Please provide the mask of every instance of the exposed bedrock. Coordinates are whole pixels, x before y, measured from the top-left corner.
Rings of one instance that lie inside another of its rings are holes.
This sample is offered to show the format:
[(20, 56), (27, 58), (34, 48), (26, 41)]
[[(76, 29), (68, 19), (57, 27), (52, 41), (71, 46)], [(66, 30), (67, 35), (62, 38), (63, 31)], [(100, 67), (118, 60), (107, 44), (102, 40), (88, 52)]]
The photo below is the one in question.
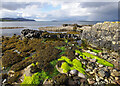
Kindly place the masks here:
[(119, 28), (120, 23), (118, 22), (105, 22), (103, 23), (98, 23), (94, 25), (93, 26), (88, 28), (89, 27), (84, 28), (84, 30), (82, 34), (82, 39), (86, 39), (88, 42), (89, 43), (96, 46), (100, 48), (105, 48), (109, 50), (114, 50), (112, 51), (118, 52), (120, 53), (119, 49), (120, 51), (120, 26)]
[(50, 33), (46, 31), (43, 31), (39, 30), (41, 31), (35, 30), (25, 29), (21, 31), (21, 36), (27, 38), (55, 38), (53, 39), (60, 38), (66, 38), (79, 39), (81, 38), (81, 35), (79, 34), (75, 34), (61, 33)]

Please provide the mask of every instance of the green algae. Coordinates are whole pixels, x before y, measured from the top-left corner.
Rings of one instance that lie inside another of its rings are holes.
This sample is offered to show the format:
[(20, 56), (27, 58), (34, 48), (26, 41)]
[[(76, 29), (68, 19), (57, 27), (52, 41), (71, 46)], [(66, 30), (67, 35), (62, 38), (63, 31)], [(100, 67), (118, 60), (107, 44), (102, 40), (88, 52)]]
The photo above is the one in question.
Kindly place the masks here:
[(80, 57), (81, 55), (83, 59), (87, 59), (83, 53), (78, 50), (74, 50), (76, 51), (74, 52), (79, 54)]
[(70, 69), (70, 65), (69, 67), (68, 63), (64, 62), (63, 64), (62, 62), (61, 68), (62, 68), (64, 73), (67, 73)]
[(62, 57), (58, 59), (58, 61), (62, 61), (63, 60), (67, 62), (68, 64), (72, 64), (71, 60), (65, 56), (62, 56)]
[(106, 66), (114, 67), (114, 65), (107, 61), (98, 57), (99, 56), (95, 56), (89, 53), (85, 52), (83, 52), (83, 56), (84, 55), (87, 57), (89, 57), (93, 59), (96, 59), (98, 63), (99, 63)]
[(56, 47), (54, 48), (59, 49), (63, 51), (68, 50), (64, 47), (66, 46), (61, 46), (63, 47)]
[(75, 58), (72, 62), (74, 68), (80, 72), (81, 73), (85, 74), (85, 72), (83, 71), (85, 71), (82, 67), (82, 63), (78, 60), (76, 59)]
[(41, 82), (42, 81), (46, 79), (48, 79), (49, 76), (47, 76), (46, 72), (42, 71), (40, 72), (35, 73), (31, 76), (28, 76), (24, 75), (24, 80), (21, 84), (21, 86), (25, 86), (23, 85), (30, 86), (38, 86)]
[(89, 49), (93, 51), (93, 52), (98, 53), (103, 52), (101, 50), (97, 50), (92, 48)]
[[(57, 60), (59, 61), (63, 61), (63, 60), (67, 62), (65, 62), (61, 65), (61, 69), (62, 68), (64, 73), (68, 72), (70, 70), (76, 69), (77, 70), (81, 73), (85, 74), (85, 70), (82, 68), (82, 64), (79, 60), (75, 59), (72, 60), (74, 61), (72, 61), (66, 57), (64, 56), (63, 56), (59, 59)], [(69, 64), (71, 65), (73, 66), (69, 66)]]
[[(114, 65), (110, 63), (103, 59), (99, 58), (99, 57), (86, 52), (80, 52), (79, 50), (75, 50), (75, 53), (81, 54), (78, 56), (82, 56), (84, 60), (85, 59), (88, 59), (85, 57), (93, 58), (91, 59), (96, 59), (98, 63), (99, 63), (106, 66), (114, 67)], [(102, 51), (98, 51), (96, 52), (100, 52)]]

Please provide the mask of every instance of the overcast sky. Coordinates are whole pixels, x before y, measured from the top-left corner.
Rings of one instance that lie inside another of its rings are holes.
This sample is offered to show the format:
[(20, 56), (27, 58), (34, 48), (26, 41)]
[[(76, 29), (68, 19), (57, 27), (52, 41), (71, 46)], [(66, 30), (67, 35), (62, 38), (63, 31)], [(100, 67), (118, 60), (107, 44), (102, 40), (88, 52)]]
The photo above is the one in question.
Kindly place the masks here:
[(120, 0), (106, 0), (106, 2), (103, 0), (15, 0), (2, 0), (2, 7), (0, 9), (0, 17), (4, 17), (19, 18), (17, 17), (23, 18), (27, 18), (34, 19), (40, 21), (49, 21), (53, 20), (66, 21), (79, 21), (77, 20), (84, 21), (96, 21), (117, 20), (118, 18), (118, 1)]

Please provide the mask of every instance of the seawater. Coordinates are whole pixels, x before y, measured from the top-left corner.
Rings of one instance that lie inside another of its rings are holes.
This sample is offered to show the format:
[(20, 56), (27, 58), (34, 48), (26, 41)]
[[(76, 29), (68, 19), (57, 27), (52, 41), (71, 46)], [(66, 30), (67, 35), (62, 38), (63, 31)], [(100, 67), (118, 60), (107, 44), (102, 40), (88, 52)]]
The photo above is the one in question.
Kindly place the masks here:
[(92, 25), (98, 22), (94, 21), (89, 22), (91, 21), (88, 22), (86, 20), (85, 22), (71, 21), (58, 22), (46, 21), (21, 21), (17, 22), (13, 21), (15, 22), (0, 22), (0, 27), (26, 27), (24, 28), (10, 29), (4, 29), (0, 30), (0, 36), (12, 36), (14, 34), (20, 35), (20, 32), (24, 29), (29, 29), (38, 30), (39, 27), (43, 27), (54, 26), (62, 26), (62, 24), (72, 24), (87, 25)]

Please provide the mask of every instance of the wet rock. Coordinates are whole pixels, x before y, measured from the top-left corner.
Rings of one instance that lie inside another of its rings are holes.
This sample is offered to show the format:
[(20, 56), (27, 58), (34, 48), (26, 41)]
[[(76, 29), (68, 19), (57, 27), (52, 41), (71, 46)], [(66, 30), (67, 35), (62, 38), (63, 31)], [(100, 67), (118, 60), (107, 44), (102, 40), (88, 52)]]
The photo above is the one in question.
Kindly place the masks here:
[(78, 77), (85, 78), (86, 78), (85, 75), (79, 72), (78, 73)]
[(70, 73), (74, 75), (78, 74), (77, 73), (77, 70), (75, 69), (73, 70), (71, 70)]

